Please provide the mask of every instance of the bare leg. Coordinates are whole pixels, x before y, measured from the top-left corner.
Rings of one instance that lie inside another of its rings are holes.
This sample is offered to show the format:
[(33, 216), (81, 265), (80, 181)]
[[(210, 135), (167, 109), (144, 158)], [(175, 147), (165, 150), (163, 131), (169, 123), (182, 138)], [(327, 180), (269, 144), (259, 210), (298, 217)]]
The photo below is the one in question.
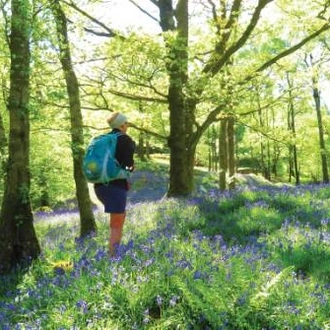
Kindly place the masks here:
[(122, 237), (123, 227), (125, 220), (126, 213), (113, 213), (111, 214), (110, 215), (110, 226), (109, 247), (109, 255), (114, 256), (116, 251), (115, 250), (116, 248), (120, 243)]

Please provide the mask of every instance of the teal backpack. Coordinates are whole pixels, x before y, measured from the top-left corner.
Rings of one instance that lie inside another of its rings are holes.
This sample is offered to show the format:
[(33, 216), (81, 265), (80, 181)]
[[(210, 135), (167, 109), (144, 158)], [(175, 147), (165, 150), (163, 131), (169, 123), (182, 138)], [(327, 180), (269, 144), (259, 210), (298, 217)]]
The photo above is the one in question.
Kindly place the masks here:
[(118, 137), (123, 134), (119, 132), (117, 133), (113, 133), (103, 134), (94, 138), (93, 138), (91, 142), (87, 148), (83, 161), (83, 171), (86, 178), (88, 182), (95, 183), (106, 183), (113, 180), (118, 179), (129, 179), (130, 172), (124, 169), (120, 166), (118, 162), (115, 158), (116, 147)]

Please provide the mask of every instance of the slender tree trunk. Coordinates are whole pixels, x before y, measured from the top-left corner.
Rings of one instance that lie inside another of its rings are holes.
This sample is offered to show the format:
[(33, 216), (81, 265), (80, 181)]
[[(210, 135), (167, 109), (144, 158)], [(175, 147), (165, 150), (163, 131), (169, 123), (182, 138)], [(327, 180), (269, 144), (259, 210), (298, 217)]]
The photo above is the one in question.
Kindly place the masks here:
[(209, 129), (208, 131), (207, 129), (207, 133), (208, 149), (208, 171), (211, 172), (212, 168), (212, 156), (211, 143), (209, 142), (211, 138), (210, 133)]
[[(289, 182), (291, 182), (291, 178), (292, 174), (294, 175), (296, 183), (298, 186), (300, 183), (300, 176), (298, 162), (298, 157), (297, 146), (295, 142), (292, 144), (290, 144), (289, 149)], [(296, 134), (295, 115), (295, 109), (294, 107), (292, 94), (291, 92), (292, 88), (292, 84), (290, 80), (289, 74), (287, 72), (287, 80), (289, 88), (289, 103), (288, 124), (288, 129), (291, 130), (293, 137), (295, 141)]]
[(146, 156), (145, 137), (145, 133), (141, 131), (140, 133), (139, 131), (138, 146), (138, 158), (142, 161), (146, 161), (147, 157)]
[(92, 203), (89, 194), (88, 185), (83, 173), (82, 166), (84, 154), (83, 122), (80, 103), (79, 88), (78, 81), (73, 68), (67, 30), (67, 22), (66, 17), (60, 5), (58, 0), (55, 0), (52, 5), (52, 8), (56, 23), (60, 52), (60, 59), (65, 77), (70, 108), (72, 149), (74, 177), (76, 188), (76, 193), (80, 215), (80, 221), (81, 225), (80, 232), (80, 236), (85, 236), (97, 230), (92, 208)]
[(323, 182), (325, 183), (329, 183), (329, 177), (327, 161), (326, 148), (324, 136), (324, 131), (322, 117), (320, 102), (320, 93), (315, 79), (313, 79), (314, 86), (313, 89), (313, 95), (315, 103), (315, 108), (317, 116), (318, 127), (319, 135), (319, 141), (321, 157), (321, 161), (323, 178)]
[(218, 160), (219, 158), (217, 150), (217, 144), (218, 138), (216, 129), (214, 125), (212, 127), (211, 145), (212, 151), (212, 171), (218, 172)]
[(234, 119), (232, 116), (228, 118), (227, 135), (228, 133), (228, 167), (229, 183), (229, 187), (230, 189), (234, 189), (236, 184), (235, 179), (236, 168), (235, 157), (235, 134), (234, 123)]
[(226, 119), (222, 119), (220, 123), (219, 147), (219, 186), (220, 190), (224, 191), (226, 188), (226, 176), (228, 165), (227, 159), (228, 159), (227, 137), (227, 128), (228, 120)]
[(40, 254), (40, 248), (33, 224), (33, 216), (30, 201), (30, 180), (29, 159), (30, 137), (29, 106), (30, 92), (29, 88), (30, 80), (30, 53), (29, 44), (31, 27), (30, 22), (31, 17), (29, 1), (16, 0), (12, 0), (11, 5), (12, 16), (11, 19), (11, 29), (10, 46), (11, 58), (10, 87), (8, 107), (10, 119), (9, 144), (9, 154), (7, 171), (5, 179), (5, 188), (1, 211), (0, 222), (0, 271), (7, 271), (13, 266), (23, 262), (28, 264)]
[[(295, 176), (295, 181), (298, 186), (300, 183), (300, 176), (298, 164), (298, 159), (297, 146), (295, 142), (292, 146), (293, 167), (293, 168)], [(294, 138), (296, 137), (295, 118), (295, 112), (292, 103), (290, 111), (291, 117), (291, 125), (292, 133)]]
[(219, 157), (217, 153), (217, 143), (219, 140), (219, 138), (215, 129), (214, 125), (207, 131), (208, 133), (208, 168), (209, 172), (216, 172), (218, 171)]
[(150, 159), (150, 144), (148, 139), (146, 139), (145, 148), (145, 157), (148, 159)]
[(318, 86), (318, 73), (316, 68), (314, 68), (313, 57), (311, 54), (310, 57), (311, 66), (313, 70), (312, 76), (313, 88), (313, 96), (315, 104), (315, 108), (317, 117), (319, 137), (319, 141), (321, 160), (322, 172), (323, 182), (325, 183), (329, 183), (329, 179), (328, 164), (327, 159), (326, 148), (324, 136), (324, 131), (322, 115), (321, 111), (320, 92)]
[[(140, 131), (139, 134), (138, 141), (137, 154), (138, 158), (142, 161), (146, 161), (147, 158), (146, 153), (146, 149), (145, 144), (146, 140), (145, 138), (146, 134), (144, 131)], [(142, 115), (144, 112), (144, 108), (142, 102), (139, 102), (139, 111)], [(142, 126), (143, 128), (143, 125)]]
[(268, 139), (266, 144), (267, 146), (267, 176), (266, 178), (270, 181), (272, 178), (272, 172), (271, 167), (272, 167), (271, 163), (272, 165), (271, 154), (271, 149), (270, 142)]
[(2, 117), (1, 112), (0, 115), (0, 169), (1, 181), (3, 178), (3, 174), (5, 173), (7, 161), (7, 153), (8, 143)]
[[(267, 172), (266, 156), (265, 153), (266, 148), (264, 138), (262, 134), (259, 134), (260, 138), (260, 166), (262, 173), (265, 178), (268, 178), (269, 176)], [(258, 118), (260, 127), (264, 127), (264, 120), (263, 115), (261, 110), (259, 108), (258, 114)]]

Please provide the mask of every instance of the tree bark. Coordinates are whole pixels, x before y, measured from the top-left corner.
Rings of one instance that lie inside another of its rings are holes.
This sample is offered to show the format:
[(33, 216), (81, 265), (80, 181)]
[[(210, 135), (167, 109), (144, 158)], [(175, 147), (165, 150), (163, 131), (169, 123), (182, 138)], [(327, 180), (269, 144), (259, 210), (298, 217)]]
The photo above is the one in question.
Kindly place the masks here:
[(223, 191), (225, 190), (227, 185), (226, 182), (226, 176), (228, 165), (228, 151), (227, 144), (228, 146), (227, 139), (227, 128), (228, 120), (225, 118), (223, 118), (220, 123), (220, 127), (219, 146), (219, 188), (222, 192)]
[(29, 42), (30, 38), (30, 6), (28, 0), (12, 0), (11, 5), (12, 16), (11, 21), (10, 51), (11, 55), (10, 87), (8, 107), (10, 120), (8, 159), (8, 163), (5, 180), (5, 188), (1, 211), (0, 222), (0, 271), (4, 272), (19, 264), (29, 265), (32, 260), (37, 258), (40, 253), (40, 248), (33, 224), (33, 216), (30, 201), (30, 177), (29, 160), (30, 138), (29, 104), (30, 96), (30, 46)]
[(145, 151), (146, 151), (145, 142), (145, 138), (144, 140), (145, 133), (143, 132), (139, 132), (138, 143), (137, 154), (138, 158), (142, 161), (146, 161), (147, 159)]
[[(160, 24), (164, 32), (177, 31), (176, 39), (171, 40), (164, 36), (168, 49), (168, 61), (167, 68), (169, 79), (168, 98), (170, 117), (170, 134), (168, 140), (170, 151), (170, 178), (169, 187), (167, 195), (170, 197), (183, 196), (189, 195), (193, 190), (194, 177), (193, 173), (195, 152), (196, 146), (189, 141), (193, 128), (195, 105), (188, 102), (184, 94), (184, 89), (188, 76), (188, 0), (179, 0), (175, 11), (172, 5), (172, 0), (160, 0), (158, 5), (160, 12)], [(176, 26), (174, 17), (176, 18), (177, 26)]]
[(5, 173), (7, 161), (7, 154), (8, 142), (6, 136), (6, 134), (3, 122), (2, 116), (0, 113), (0, 169), (1, 181), (3, 178), (3, 174)]
[(317, 116), (318, 127), (319, 137), (320, 152), (321, 158), (322, 174), (324, 183), (329, 183), (329, 175), (327, 161), (326, 148), (324, 136), (324, 132), (322, 116), (321, 110), (320, 99), (320, 94), (319, 90), (317, 86), (317, 80), (315, 76), (313, 78), (313, 96), (315, 103), (315, 108)]
[(235, 175), (236, 171), (235, 152), (235, 134), (234, 123), (234, 119), (231, 115), (228, 119), (227, 133), (228, 139), (228, 167), (229, 183), (229, 187), (230, 189), (234, 189), (236, 184)]
[[(299, 185), (300, 183), (300, 176), (298, 162), (298, 154), (296, 142), (290, 144), (289, 149), (289, 182), (291, 182), (291, 178), (292, 174), (294, 175), (296, 184)], [(292, 94), (291, 89), (292, 91), (292, 86), (291, 82), (289, 78), (289, 74), (287, 74), (287, 80), (289, 88), (289, 106), (288, 121), (288, 125), (289, 131), (290, 129), (295, 142), (296, 133), (295, 116), (295, 111)]]
[(219, 164), (218, 160), (219, 158), (217, 148), (217, 143), (219, 140), (219, 138), (217, 134), (216, 128), (213, 124), (211, 132), (210, 148), (211, 150), (211, 166), (210, 170), (213, 171), (218, 172), (218, 164)]
[(96, 231), (96, 225), (94, 215), (92, 209), (92, 204), (89, 193), (88, 185), (83, 173), (82, 165), (84, 153), (83, 121), (82, 117), (79, 92), (79, 84), (72, 65), (70, 47), (67, 30), (67, 20), (58, 0), (55, 0), (52, 5), (52, 8), (55, 19), (57, 30), (58, 40), (60, 51), (60, 59), (65, 77), (69, 102), (71, 125), (71, 145), (73, 161), (74, 177), (76, 188), (76, 194), (80, 216), (80, 236), (85, 236)]

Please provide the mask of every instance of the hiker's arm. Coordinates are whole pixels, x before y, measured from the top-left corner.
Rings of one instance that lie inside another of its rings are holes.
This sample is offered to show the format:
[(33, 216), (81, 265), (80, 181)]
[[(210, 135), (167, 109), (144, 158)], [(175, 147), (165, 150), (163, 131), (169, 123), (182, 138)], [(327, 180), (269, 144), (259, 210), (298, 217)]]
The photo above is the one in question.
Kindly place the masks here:
[(134, 168), (134, 159), (133, 157), (135, 149), (135, 143), (130, 137), (126, 135), (123, 135), (118, 138), (117, 147), (116, 158), (121, 166), (124, 168), (128, 168), (131, 172)]

